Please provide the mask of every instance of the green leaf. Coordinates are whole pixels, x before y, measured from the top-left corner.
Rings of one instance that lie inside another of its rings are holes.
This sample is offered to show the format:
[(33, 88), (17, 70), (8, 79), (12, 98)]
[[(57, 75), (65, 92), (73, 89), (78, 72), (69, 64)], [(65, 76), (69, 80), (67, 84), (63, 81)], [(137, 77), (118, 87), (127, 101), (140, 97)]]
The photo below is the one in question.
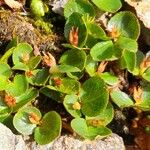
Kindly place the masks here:
[(77, 93), (78, 92), (80, 87), (80, 83), (74, 79), (65, 78), (63, 79), (62, 80), (62, 84), (61, 82), (60, 87), (59, 85), (56, 89), (61, 92), (64, 93), (68, 94)]
[(87, 57), (86, 66), (85, 67), (86, 71), (90, 76), (94, 76), (97, 70), (98, 66), (98, 62), (93, 60), (91, 56), (89, 54)]
[(15, 112), (22, 107), (27, 104), (34, 100), (35, 100), (35, 99), (38, 95), (38, 90), (33, 88), (28, 89), (24, 94), (23, 94), (18, 97), (16, 97), (16, 102), (17, 102), (15, 106), (13, 108), (13, 112)]
[(142, 75), (143, 78), (149, 82), (150, 82), (150, 68), (148, 68)]
[(45, 15), (44, 4), (42, 1), (43, 0), (31, 0), (30, 7), (31, 10), (34, 15), (38, 17), (41, 17)]
[(5, 102), (4, 97), (3, 95), (0, 95), (0, 116), (6, 114), (10, 113), (11, 109), (7, 106)]
[(149, 91), (150, 87), (150, 83), (149, 85), (146, 81), (145, 83), (146, 84), (142, 86), (143, 93), (142, 94), (141, 99), (141, 103), (137, 104), (136, 103), (136, 107), (137, 107), (143, 110), (144, 111), (149, 111), (150, 109), (150, 89)]
[(92, 57), (95, 61), (101, 61), (106, 60), (104, 61), (109, 60), (115, 60), (116, 58), (115, 53), (116, 49), (114, 49), (114, 45), (113, 45), (112, 41), (107, 41), (105, 42), (100, 42), (98, 43), (93, 47), (92, 48), (90, 52), (90, 53)]
[(106, 87), (106, 85), (102, 79), (98, 77), (93, 77), (89, 79), (84, 82), (81, 93), (79, 94), (81, 94), (81, 98), (82, 108), (81, 108), (84, 115), (89, 116), (96, 116), (106, 108), (108, 101), (109, 96), (108, 91)]
[(16, 66), (18, 63), (24, 63), (23, 60), (24, 55), (26, 57), (30, 56), (29, 57), (33, 54), (32, 53), (33, 49), (32, 48), (29, 44), (25, 43), (20, 43), (20, 45), (19, 43), (15, 49), (14, 49), (12, 57), (13, 61), (13, 62)]
[(64, 65), (68, 65), (79, 68), (81, 70), (83, 70), (85, 66), (86, 60), (86, 53), (84, 51), (76, 49), (72, 49), (67, 51), (61, 56), (60, 61), (59, 59), (60, 64)]
[(28, 86), (29, 86), (25, 76), (23, 75), (16, 75), (14, 78), (13, 82), (9, 83), (6, 88), (6, 92), (12, 96), (17, 97), (15, 96), (19, 96), (24, 93), (25, 93), (28, 88)]
[(134, 70), (136, 66), (136, 53), (128, 51), (129, 50), (124, 50), (122, 54), (121, 63), (121, 64), (123, 68), (127, 68), (128, 71), (132, 73)]
[(140, 26), (138, 20), (135, 15), (131, 12), (127, 11), (123, 11), (121, 12), (120, 12), (115, 15), (109, 20), (108, 25), (108, 29), (110, 29), (114, 28), (118, 30), (120, 34), (120, 36), (128, 37), (129, 38), (134, 39), (138, 39), (140, 32)]
[(27, 80), (30, 84), (34, 85), (39, 86), (45, 85), (48, 80), (50, 74), (49, 73), (49, 69), (45, 68), (41, 68), (43, 69), (37, 69), (32, 71), (31, 70), (32, 74), (31, 76), (27, 76), (27, 73), (26, 76)]
[(69, 34), (72, 28), (73, 27), (78, 28), (78, 45), (79, 47), (83, 47), (84, 43), (85, 44), (87, 33), (86, 27), (83, 20), (82, 15), (78, 13), (75, 13), (71, 14), (67, 21), (65, 25), (64, 32), (64, 34), (67, 40), (69, 41)]
[[(64, 99), (63, 103), (67, 111), (74, 117), (81, 117), (81, 113), (80, 108), (79, 110), (80, 107), (79, 98), (77, 95), (71, 94), (73, 95), (66, 95)], [(79, 109), (78, 107), (76, 108), (72, 107), (76, 104), (79, 105), (79, 107)]]
[(65, 73), (76, 72), (80, 72), (82, 71), (78, 68), (70, 65), (57, 65), (50, 68), (50, 73)]
[(15, 115), (13, 119), (13, 124), (17, 131), (23, 134), (24, 135), (31, 135), (34, 131), (35, 127), (36, 129), (37, 124), (33, 123), (29, 120), (29, 117), (33, 114), (37, 116), (40, 121), (41, 117), (41, 114), (39, 110), (35, 107), (26, 107), (21, 109), (20, 109)]
[(93, 21), (93, 18), (91, 21), (91, 18), (87, 17), (86, 19), (84, 16), (85, 25), (86, 23), (87, 32), (88, 34), (95, 38), (104, 40), (109, 38), (107, 37), (105, 32), (104, 31), (98, 24)]
[(30, 70), (32, 70), (36, 68), (39, 64), (40, 63), (42, 58), (40, 57), (42, 56), (36, 56), (32, 57), (29, 61), (28, 65)]
[(114, 111), (113, 107), (111, 103), (108, 103), (108, 104), (105, 110), (98, 115), (99, 116), (93, 117), (86, 117), (87, 122), (92, 125), (92, 121), (96, 121), (95, 127), (96, 125), (97, 127), (100, 126), (105, 126), (111, 122), (113, 120), (114, 116)]
[(8, 83), (9, 85), (9, 81), (7, 77), (2, 75), (0, 75), (0, 91), (2, 91), (6, 89), (7, 85)]
[(18, 63), (16, 65), (11, 68), (14, 70), (27, 71), (29, 70), (29, 67), (26, 65), (28, 64)]
[(81, 15), (88, 14), (91, 16), (94, 16), (95, 14), (95, 12), (93, 6), (86, 0), (69, 0), (65, 6), (64, 9), (64, 15), (67, 19), (72, 13), (77, 12), (81, 14)]
[(101, 73), (100, 76), (104, 81), (106, 83), (110, 85), (116, 85), (120, 82), (118, 78), (112, 74), (108, 72), (103, 72), (105, 73)]
[(79, 134), (81, 136), (88, 139), (92, 140), (98, 136), (98, 137), (103, 138), (111, 134), (111, 130), (106, 127), (100, 126), (102, 127), (94, 127), (89, 125), (89, 127), (87, 124), (85, 119), (81, 118), (76, 118), (71, 121), (71, 126), (75, 132)]
[(0, 114), (0, 122), (3, 123), (3, 122), (6, 118), (10, 116), (11, 115), (7, 113), (5, 114)]
[(50, 86), (45, 86), (47, 87), (43, 87), (40, 89), (40, 93), (41, 93), (50, 98), (53, 100), (57, 101), (57, 102), (61, 101), (64, 96), (64, 93), (62, 93), (58, 91), (57, 92), (55, 88), (55, 90), (50, 88), (48, 87)]
[(10, 77), (12, 73), (11, 69), (9, 65), (5, 63), (0, 63), (0, 75), (2, 75), (8, 78)]
[(43, 118), (42, 121), (41, 125), (36, 128), (34, 134), (35, 141), (39, 144), (44, 145), (42, 144), (47, 144), (51, 142), (57, 138), (60, 134), (61, 130), (61, 119), (60, 115), (56, 112), (55, 111), (51, 111), (51, 112), (46, 113)]
[(135, 52), (133, 53), (137, 52), (138, 48), (138, 44), (137, 44), (136, 40), (131, 39), (126, 37), (119, 37), (115, 44), (117, 44), (115, 45), (124, 50), (127, 50), (131, 52)]
[(92, 0), (93, 3), (100, 9), (107, 12), (112, 12), (113, 13), (119, 10), (122, 6), (121, 0)]
[(113, 101), (117, 106), (121, 108), (133, 106), (133, 102), (129, 96), (125, 93), (119, 90), (115, 90), (117, 91), (112, 91), (110, 94)]

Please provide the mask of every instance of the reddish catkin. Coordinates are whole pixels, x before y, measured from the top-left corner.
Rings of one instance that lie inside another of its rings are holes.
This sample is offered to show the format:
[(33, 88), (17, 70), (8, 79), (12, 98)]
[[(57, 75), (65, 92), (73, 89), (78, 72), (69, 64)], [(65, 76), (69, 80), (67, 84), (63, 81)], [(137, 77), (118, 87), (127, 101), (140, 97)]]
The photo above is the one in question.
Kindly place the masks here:
[(69, 38), (69, 42), (73, 45), (77, 47), (78, 45), (79, 40), (78, 37), (78, 26), (77, 28), (73, 26), (71, 30), (70, 29)]
[(16, 100), (13, 96), (9, 95), (6, 94), (4, 99), (4, 103), (5, 102), (7, 106), (12, 107), (16, 105)]
[(29, 121), (33, 124), (39, 124), (40, 118), (34, 113), (30, 113), (29, 116)]

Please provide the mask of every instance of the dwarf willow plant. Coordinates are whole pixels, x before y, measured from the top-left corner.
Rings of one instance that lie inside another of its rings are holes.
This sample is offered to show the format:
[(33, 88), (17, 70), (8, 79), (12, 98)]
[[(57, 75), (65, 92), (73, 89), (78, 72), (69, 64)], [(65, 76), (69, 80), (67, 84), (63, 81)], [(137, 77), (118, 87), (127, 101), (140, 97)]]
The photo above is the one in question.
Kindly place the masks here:
[[(71, 125), (72, 129), (78, 134), (84, 138), (93, 139), (98, 136), (102, 138), (111, 134), (111, 130), (107, 126), (112, 120), (114, 116), (114, 111), (113, 104), (122, 109), (126, 107), (134, 107), (146, 111), (150, 111), (150, 58), (149, 53), (143, 54), (138, 48), (137, 40), (140, 33), (140, 28), (139, 23), (134, 14), (128, 11), (123, 11), (117, 12), (121, 8), (122, 4), (120, 0), (92, 0), (91, 3), (86, 0), (69, 0), (64, 9), (64, 15), (66, 19), (64, 34), (69, 43), (63, 45), (68, 49), (63, 53), (58, 62), (55, 59), (50, 53), (43, 52), (42, 54), (33, 49), (32, 46), (26, 43), (18, 43), (15, 39), (8, 45), (6, 53), (1, 57), (0, 62), (0, 121), (3, 122), (10, 117), (13, 117), (13, 124), (18, 132), (27, 135), (33, 134), (37, 143), (42, 144), (46, 144), (52, 141), (59, 136), (62, 128), (61, 116), (55, 111), (51, 111), (43, 115), (32, 103), (38, 98), (39, 92), (53, 100), (63, 105), (67, 111), (73, 118)], [(113, 13), (113, 15), (105, 27), (96, 22), (95, 16), (99, 9), (105, 11)], [(137, 86), (133, 84), (131, 90), (124, 90), (128, 79), (129, 74), (140, 81)], [(11, 59), (13, 64), (8, 63)]]

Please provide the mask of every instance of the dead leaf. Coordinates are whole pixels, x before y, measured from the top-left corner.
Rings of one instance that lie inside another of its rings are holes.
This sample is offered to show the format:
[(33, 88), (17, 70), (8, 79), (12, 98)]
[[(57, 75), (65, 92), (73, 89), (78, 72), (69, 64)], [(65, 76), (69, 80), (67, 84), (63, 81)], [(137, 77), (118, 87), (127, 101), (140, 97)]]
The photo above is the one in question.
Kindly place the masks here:
[(4, 0), (5, 4), (9, 6), (10, 8), (15, 9), (20, 9), (24, 6), (22, 4), (17, 1), (13, 0)]

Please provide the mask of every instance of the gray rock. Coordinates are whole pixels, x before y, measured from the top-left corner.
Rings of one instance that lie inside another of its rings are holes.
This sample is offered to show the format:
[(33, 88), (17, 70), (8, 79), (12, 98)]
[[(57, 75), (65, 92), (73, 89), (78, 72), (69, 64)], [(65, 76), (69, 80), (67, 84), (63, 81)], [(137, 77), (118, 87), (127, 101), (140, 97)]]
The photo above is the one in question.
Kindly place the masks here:
[(85, 140), (84, 141), (77, 139), (72, 136), (65, 135), (60, 137), (52, 143), (45, 145), (39, 145), (35, 143), (37, 142), (31, 142), (28, 136), (24, 137), (23, 137), (20, 135), (14, 135), (11, 131), (11, 130), (7, 128), (7, 127), (0, 123), (0, 150), (125, 150), (125, 147), (122, 138), (115, 134), (113, 134), (110, 136), (102, 140), (101, 139), (97, 139), (93, 141)]
[(68, 0), (49, 0), (49, 4), (52, 6), (52, 10), (56, 13), (61, 14), (59, 15), (63, 15), (63, 9)]

